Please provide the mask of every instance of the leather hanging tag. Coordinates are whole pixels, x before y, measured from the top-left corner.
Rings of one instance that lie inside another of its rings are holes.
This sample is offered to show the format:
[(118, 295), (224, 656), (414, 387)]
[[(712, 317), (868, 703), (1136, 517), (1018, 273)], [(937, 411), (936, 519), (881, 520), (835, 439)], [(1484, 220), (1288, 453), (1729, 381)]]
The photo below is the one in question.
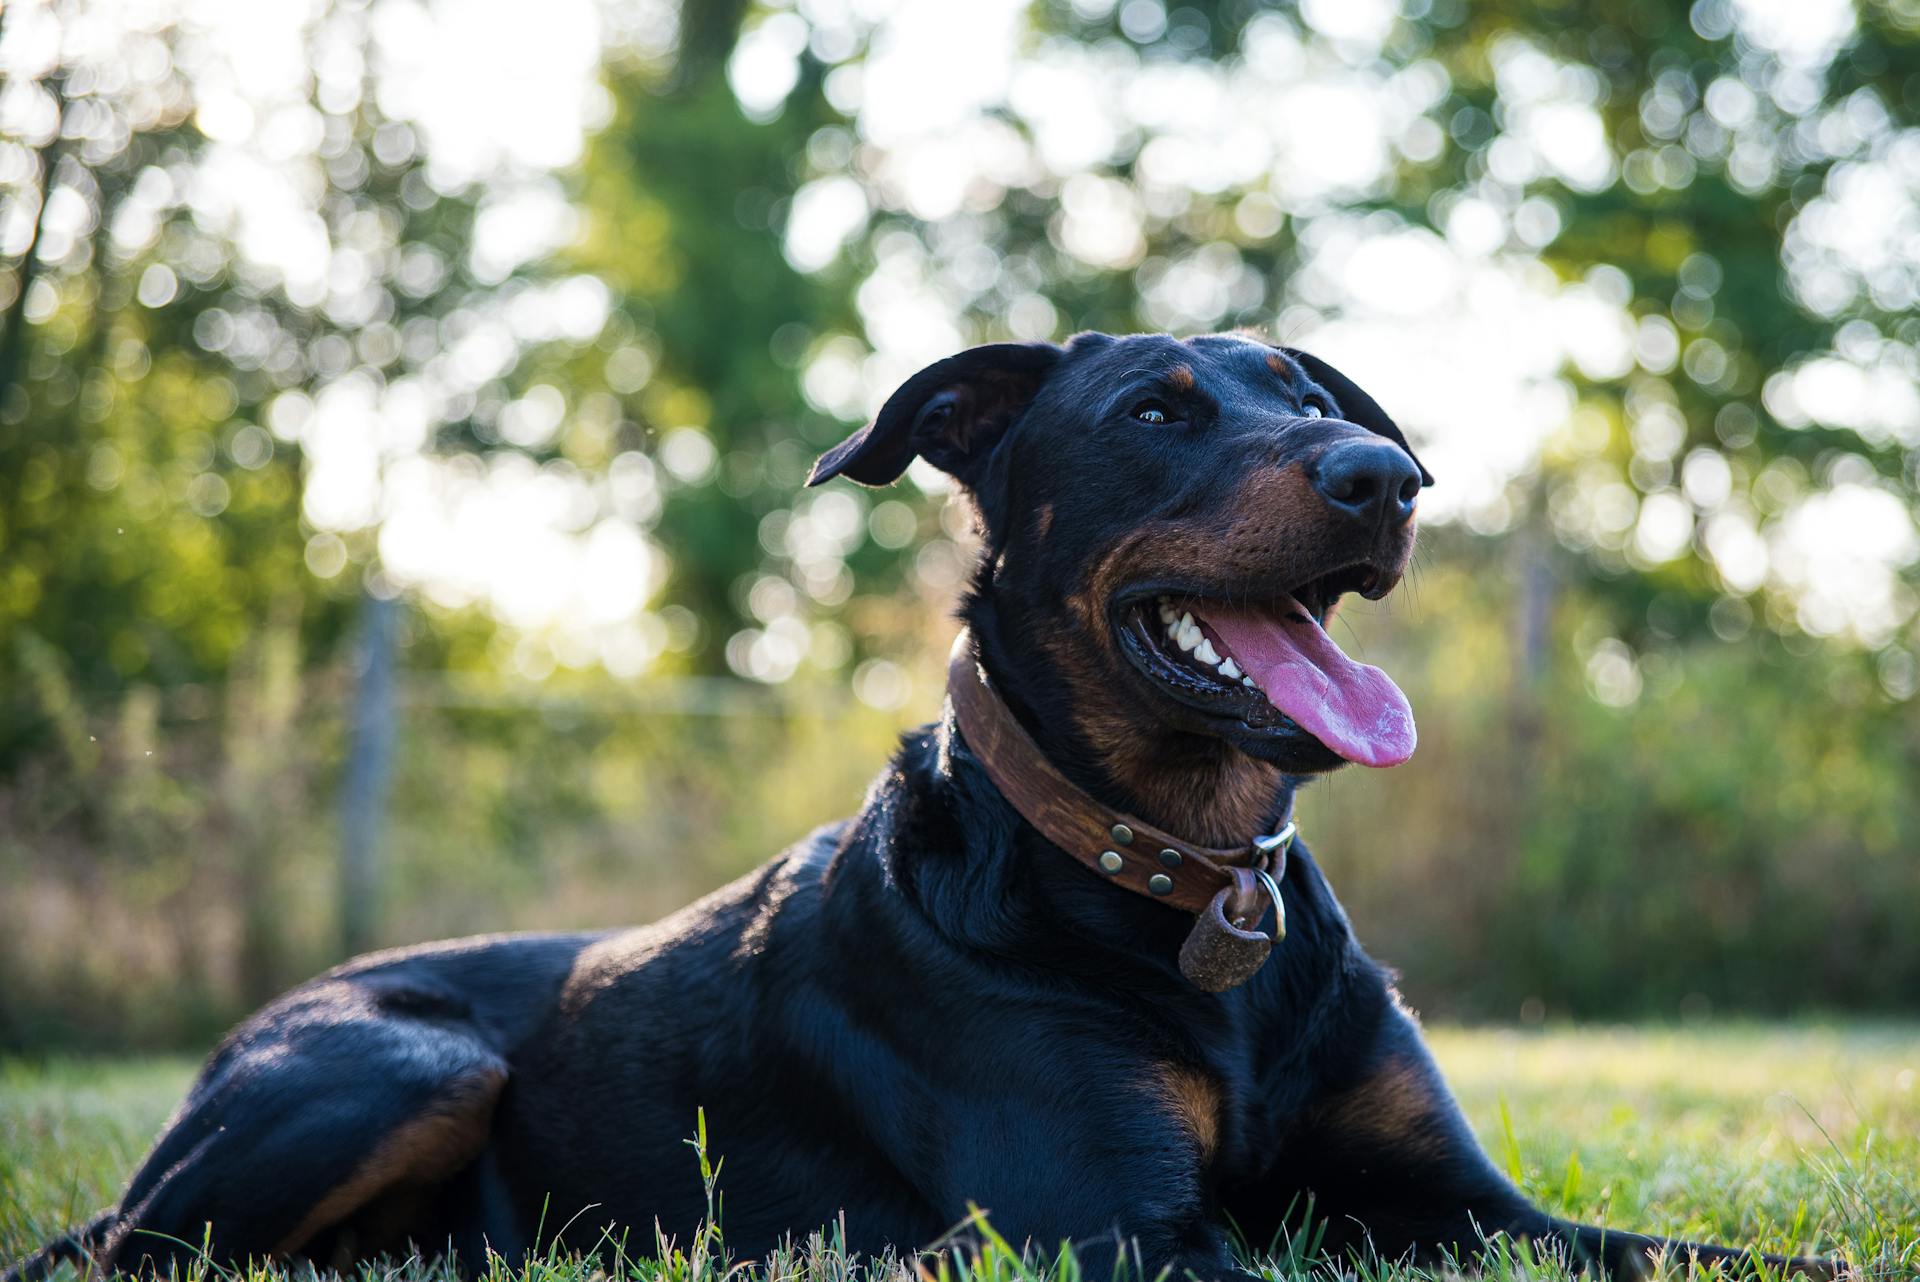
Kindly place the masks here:
[(1272, 950), (1274, 939), (1267, 934), (1246, 928), (1259, 919), (1262, 899), (1254, 874), (1246, 868), (1233, 868), (1233, 886), (1221, 888), (1198, 917), (1178, 956), (1180, 971), (1192, 984), (1206, 992), (1222, 992), (1246, 982), (1261, 968)]

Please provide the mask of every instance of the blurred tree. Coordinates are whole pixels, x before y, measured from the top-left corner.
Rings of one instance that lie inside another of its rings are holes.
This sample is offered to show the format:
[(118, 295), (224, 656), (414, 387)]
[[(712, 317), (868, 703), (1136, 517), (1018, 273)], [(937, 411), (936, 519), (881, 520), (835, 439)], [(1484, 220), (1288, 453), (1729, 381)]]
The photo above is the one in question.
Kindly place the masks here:
[[(580, 198), (588, 219), (586, 235), (565, 261), (609, 283), (619, 299), (610, 332), (624, 337), (600, 370), (581, 371), (619, 389), (628, 430), (624, 446), (648, 449), (664, 492), (654, 527), (673, 564), (665, 592), (680, 616), (698, 619), (707, 644), (691, 648), (696, 667), (724, 670), (721, 643), (754, 612), (747, 602), (765, 553), (759, 534), (768, 515), (789, 505), (812, 460), (809, 446), (832, 440), (838, 425), (799, 402), (793, 369), (821, 329), (854, 321), (849, 298), (793, 269), (782, 256), (776, 231), (809, 133), (825, 113), (796, 111), (765, 125), (749, 121), (724, 80), (724, 48), (715, 25), (736, 12), (701, 14), (671, 77), (629, 67), (617, 69), (617, 117), (595, 140), (582, 172)], [(648, 376), (638, 388), (619, 366), (635, 349), (645, 352)]]
[[(159, 849), (149, 809), (123, 805), (129, 780), (109, 771), (88, 722), (118, 705), (153, 709), (152, 722), (226, 721), (224, 782), (208, 804), (225, 833), (248, 995), (258, 997), (284, 977), (276, 964), (285, 816), (262, 800), (290, 789), (275, 773), (299, 768), (287, 747), (304, 665), (329, 665), (363, 581), (380, 596), (396, 590), (372, 568), (383, 462), (439, 424), (450, 438), (487, 439), (518, 353), (569, 343), (567, 328), (512, 332), (501, 318), (531, 285), (525, 262), (489, 262), (476, 248), (475, 223), (493, 190), (434, 172), (414, 128), (379, 106), (373, 24), (361, 4), (324, 8), (296, 32), (308, 77), (266, 103), (235, 100), (205, 33), (156, 11), (140, 25), (75, 4), (8, 5), (0, 47), (9, 76), (0, 95), (0, 218), (9, 267), (0, 283), (0, 770), (19, 767), (59, 743), (66, 769), (40, 780), (18, 822), (39, 841), (66, 824), (76, 825), (103, 864), (180, 863), (191, 848)], [(490, 361), (447, 357), (478, 329), (509, 336)], [(347, 484), (318, 473), (345, 460)]]

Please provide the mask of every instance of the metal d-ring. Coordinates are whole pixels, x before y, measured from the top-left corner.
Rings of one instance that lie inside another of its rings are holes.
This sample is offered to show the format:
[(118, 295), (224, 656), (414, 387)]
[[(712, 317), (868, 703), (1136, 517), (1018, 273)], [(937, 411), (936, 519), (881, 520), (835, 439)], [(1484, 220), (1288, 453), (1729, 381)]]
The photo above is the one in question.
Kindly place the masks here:
[(1278, 850), (1283, 856), (1289, 849), (1297, 834), (1297, 824), (1289, 819), (1278, 831), (1267, 836), (1255, 838), (1253, 845), (1262, 855), (1271, 855)]
[(1273, 901), (1276, 919), (1273, 940), (1277, 943), (1284, 939), (1286, 934), (1286, 912), (1280, 890), (1271, 874), (1263, 868), (1254, 868), (1254, 872), (1266, 889)]

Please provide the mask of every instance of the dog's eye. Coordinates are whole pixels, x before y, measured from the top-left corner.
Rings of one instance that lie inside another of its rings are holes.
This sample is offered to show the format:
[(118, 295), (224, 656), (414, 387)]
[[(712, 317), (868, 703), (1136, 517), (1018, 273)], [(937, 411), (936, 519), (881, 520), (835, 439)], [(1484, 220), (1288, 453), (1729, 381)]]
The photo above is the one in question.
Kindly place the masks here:
[(1129, 413), (1135, 420), (1152, 425), (1164, 425), (1172, 420), (1172, 416), (1162, 403), (1155, 401), (1145, 401), (1134, 407)]
[(1310, 418), (1321, 418), (1325, 416), (1325, 411), (1317, 398), (1310, 398), (1303, 403), (1303, 416)]

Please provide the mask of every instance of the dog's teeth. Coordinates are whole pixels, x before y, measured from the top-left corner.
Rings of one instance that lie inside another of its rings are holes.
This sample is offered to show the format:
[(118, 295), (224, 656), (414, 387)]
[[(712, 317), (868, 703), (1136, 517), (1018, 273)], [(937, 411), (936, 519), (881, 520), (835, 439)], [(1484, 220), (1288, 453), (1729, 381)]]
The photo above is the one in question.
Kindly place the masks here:
[(1249, 676), (1244, 676), (1241, 678), (1243, 685), (1249, 688), (1257, 688), (1255, 681)]
[(1179, 628), (1175, 635), (1175, 640), (1182, 651), (1191, 652), (1202, 642), (1203, 638), (1198, 628), (1190, 625)]
[(1220, 662), (1219, 667), (1221, 674), (1229, 679), (1238, 679), (1242, 678), (1242, 672), (1233, 659), (1229, 657)]
[(1194, 621), (1190, 612), (1185, 612), (1180, 615), (1179, 624), (1180, 628), (1184, 631), (1195, 627)]
[(1203, 638), (1194, 651), (1195, 656), (1210, 665), (1218, 665), (1220, 661), (1220, 656), (1211, 644), (1210, 640)]

